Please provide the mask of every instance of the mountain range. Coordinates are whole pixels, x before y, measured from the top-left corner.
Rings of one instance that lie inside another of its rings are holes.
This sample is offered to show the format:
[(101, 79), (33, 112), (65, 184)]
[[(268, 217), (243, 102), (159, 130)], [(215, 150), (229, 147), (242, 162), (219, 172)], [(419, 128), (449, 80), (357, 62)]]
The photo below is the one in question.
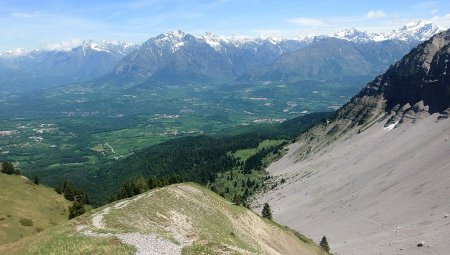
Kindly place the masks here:
[(0, 53), (0, 87), (4, 91), (15, 91), (30, 90), (53, 87), (59, 85), (90, 80), (110, 72), (115, 66), (119, 60), (136, 48), (136, 45), (122, 42), (106, 42), (98, 43), (91, 41), (84, 41), (77, 47), (67, 50), (51, 50), (37, 49), (29, 51), (19, 49)]
[(435, 34), (443, 30), (435, 24), (426, 22), (422, 20), (411, 23), (394, 30), (382, 33), (369, 33), (358, 30), (354, 28), (349, 29), (345, 29), (334, 34), (331, 36), (335, 38), (344, 39), (353, 42), (365, 43), (375, 41), (397, 40), (406, 41), (424, 41), (428, 39)]
[(291, 39), (273, 38), (227, 37), (208, 34), (196, 36), (179, 31), (166, 33), (147, 41), (136, 50), (119, 62), (110, 80), (141, 82), (145, 84), (165, 83), (206, 82), (216, 81), (228, 82), (235, 81), (276, 80), (286, 81), (331, 79), (346, 76), (376, 74), (382, 72), (421, 41), (441, 30), (436, 26), (422, 21), (384, 34), (369, 34), (352, 29), (353, 34), (346, 33), (344, 37), (339, 33), (333, 36), (304, 37)]
[(171, 31), (152, 38), (141, 44), (134, 44), (119, 42), (108, 42), (96, 43), (92, 41), (85, 41), (80, 45), (71, 49), (42, 49), (27, 51), (22, 49), (0, 52), (0, 86), (4, 93), (33, 90), (71, 83), (82, 82), (101, 77), (100, 81), (151, 85), (160, 83), (218, 82), (266, 80), (282, 80), (289, 81), (313, 79), (327, 79), (345, 75), (356, 75), (375, 74), (383, 71), (421, 41), (441, 30), (435, 25), (421, 21), (393, 31), (381, 34), (371, 34), (354, 29), (341, 31), (332, 36), (311, 36), (290, 38), (270, 37), (255, 38), (243, 36), (217, 36), (209, 33), (198, 35), (187, 34), (181, 31)]

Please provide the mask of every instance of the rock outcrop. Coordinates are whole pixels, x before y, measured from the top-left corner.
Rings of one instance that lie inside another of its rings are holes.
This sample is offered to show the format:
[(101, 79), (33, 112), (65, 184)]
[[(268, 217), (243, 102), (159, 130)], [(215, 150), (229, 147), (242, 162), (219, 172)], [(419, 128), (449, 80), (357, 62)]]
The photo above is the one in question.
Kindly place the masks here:
[(430, 113), (441, 112), (447, 109), (450, 105), (450, 71), (448, 63), (450, 59), (450, 29), (436, 35), (418, 46), (405, 56), (398, 62), (389, 68), (387, 72), (380, 76), (370, 83), (359, 93), (357, 97), (382, 95), (386, 102), (386, 110), (389, 110), (401, 107), (407, 104), (414, 105), (420, 101), (425, 105), (429, 106)]

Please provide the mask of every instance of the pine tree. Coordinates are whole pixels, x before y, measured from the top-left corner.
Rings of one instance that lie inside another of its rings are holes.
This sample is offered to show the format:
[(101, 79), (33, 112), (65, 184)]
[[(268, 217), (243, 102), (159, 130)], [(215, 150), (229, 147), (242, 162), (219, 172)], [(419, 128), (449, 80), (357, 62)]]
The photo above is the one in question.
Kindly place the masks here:
[(17, 169), (16, 171), (13, 165), (11, 164), (13, 163), (7, 162), (2, 162), (2, 168), (1, 172), (2, 172), (9, 175), (15, 174), (19, 174), (20, 173)]
[(320, 245), (322, 248), (328, 252), (330, 251), (330, 249), (326, 236), (323, 236), (322, 241), (321, 239)]
[(76, 200), (72, 203), (74, 204), (70, 207), (69, 208), (69, 219), (71, 219), (83, 214), (85, 211), (84, 205), (83, 203)]
[(144, 192), (148, 190), (149, 189), (148, 185), (148, 181), (142, 176), (140, 176), (136, 181), (136, 189), (138, 190), (139, 194)]
[(56, 193), (61, 194), (63, 193), (63, 189), (61, 185), (59, 185), (54, 188)]
[(149, 177), (147, 180), (147, 184), (149, 189), (153, 189), (156, 188), (156, 181), (154, 177)]
[(34, 184), (39, 185), (39, 177), (38, 176), (34, 176), (33, 179)]
[(241, 205), (242, 203), (242, 198), (239, 194), (235, 194), (232, 201), (235, 205)]
[(64, 182), (63, 186), (63, 190), (64, 196), (67, 200), (72, 201), (74, 201), (75, 197), (75, 192), (73, 186), (69, 184), (66, 182)]
[(268, 203), (265, 203), (262, 211), (262, 217), (269, 219), (272, 219), (272, 214), (270, 206)]

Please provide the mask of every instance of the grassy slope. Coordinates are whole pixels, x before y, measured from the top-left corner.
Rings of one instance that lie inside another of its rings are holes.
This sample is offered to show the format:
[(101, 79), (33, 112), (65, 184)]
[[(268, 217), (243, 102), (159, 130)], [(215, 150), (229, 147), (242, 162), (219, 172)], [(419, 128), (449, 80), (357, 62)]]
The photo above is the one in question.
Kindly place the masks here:
[[(131, 254), (135, 251), (134, 247), (124, 244), (113, 236), (101, 237), (87, 237), (75, 229), (77, 225), (96, 233), (138, 233), (155, 236), (168, 240), (176, 245), (180, 245), (180, 238), (190, 240), (183, 245), (182, 254), (325, 254), (316, 244), (294, 232), (271, 221), (262, 218), (245, 208), (233, 205), (209, 190), (199, 185), (190, 183), (186, 184), (178, 184), (147, 192), (131, 199), (97, 209), (89, 215), (80, 217), (75, 220), (5, 248), (3, 252), (11, 254), (108, 254), (112, 251), (116, 254)], [(102, 212), (109, 206), (111, 211), (103, 216), (104, 229), (98, 229), (92, 222), (92, 218)]]
[(253, 148), (247, 149), (237, 150), (234, 154), (234, 156), (238, 158), (243, 162), (244, 162), (250, 157), (254, 155), (264, 148), (273, 147), (271, 146), (276, 146), (284, 142), (286, 140), (265, 140), (261, 142), (257, 148)]
[[(236, 194), (242, 196), (246, 188), (248, 188), (251, 195), (262, 187), (267, 176), (267, 172), (263, 170), (259, 171), (252, 170), (250, 174), (244, 174), (241, 169), (235, 168), (229, 171), (218, 173), (214, 184), (217, 190), (217, 192), (227, 199), (231, 201)], [(233, 153), (233, 156), (239, 159), (243, 163), (250, 157), (254, 155), (263, 149), (279, 145), (287, 140), (265, 140), (259, 143), (259, 144), (256, 148), (252, 148), (239, 150)], [(262, 159), (264, 169), (272, 162), (280, 158), (284, 155), (285, 151), (281, 150), (279, 155), (277, 154), (271, 153)], [(253, 186), (249, 187), (245, 184), (247, 180), (254, 182)]]
[[(20, 176), (12, 175), (0, 174), (0, 245), (17, 240), (23, 237), (31, 235), (66, 221), (68, 217), (68, 208), (69, 202), (65, 200), (63, 196), (59, 195), (53, 190), (45, 186), (32, 184), (32, 182)], [(32, 226), (23, 226), (20, 222), (21, 219), (27, 219), (32, 220)]]
[(38, 255), (59, 255), (68, 254), (73, 255), (98, 254), (115, 254), (119, 255), (134, 254), (135, 248), (123, 244), (114, 237), (96, 238), (86, 236), (76, 231), (75, 226), (75, 222), (72, 221), (65, 224), (57, 226), (42, 232), (37, 235), (26, 237), (17, 242), (11, 243), (0, 247), (0, 254), (19, 255), (29, 254)]

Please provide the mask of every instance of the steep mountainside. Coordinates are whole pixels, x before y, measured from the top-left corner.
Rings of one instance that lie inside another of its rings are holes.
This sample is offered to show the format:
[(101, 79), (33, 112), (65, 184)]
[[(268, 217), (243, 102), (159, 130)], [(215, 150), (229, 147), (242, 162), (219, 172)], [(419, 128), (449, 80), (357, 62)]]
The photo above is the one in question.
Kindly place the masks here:
[(40, 185), (36, 185), (32, 182), (21, 176), (4, 174), (0, 172), (0, 245), (16, 241), (24, 237), (36, 234), (46, 229), (67, 221), (69, 201), (65, 200), (63, 196), (56, 193), (53, 189)]
[(131, 199), (123, 200), (96, 210), (90, 215), (79, 217), (69, 223), (42, 233), (38, 236), (7, 246), (0, 247), (0, 251), (9, 254), (137, 254), (141, 255), (166, 254), (306, 254), (327, 254), (310, 240), (296, 233), (269, 220), (263, 219), (245, 208), (233, 205), (211, 191), (196, 184), (178, 184), (163, 188), (149, 191)]
[(448, 117), (450, 104), (450, 82), (447, 62), (450, 56), (450, 29), (433, 37), (413, 50), (385, 73), (370, 83), (348, 103), (336, 112), (335, 117), (314, 127), (300, 135), (298, 142), (290, 146), (290, 152), (279, 161), (271, 165), (268, 170), (272, 175), (286, 180), (274, 189), (260, 195), (254, 204), (257, 208), (261, 203), (268, 202), (273, 206), (275, 219), (295, 229), (301, 229), (318, 241), (324, 233), (328, 236), (332, 251), (345, 254), (447, 254), (450, 249), (448, 241), (450, 237), (449, 219), (450, 209), (449, 183), (450, 163), (450, 121)]
[(447, 33), (441, 33), (422, 44), (413, 51), (408, 54), (399, 62), (394, 65), (384, 74), (371, 83), (360, 93), (359, 98), (365, 95), (372, 96), (382, 94), (386, 101), (388, 111), (396, 106), (402, 106), (408, 103), (413, 105), (423, 99), (425, 105), (429, 105), (431, 113), (444, 111), (449, 106), (450, 98), (450, 71), (448, 63), (450, 59), (450, 45), (449, 47), (450, 35)]

